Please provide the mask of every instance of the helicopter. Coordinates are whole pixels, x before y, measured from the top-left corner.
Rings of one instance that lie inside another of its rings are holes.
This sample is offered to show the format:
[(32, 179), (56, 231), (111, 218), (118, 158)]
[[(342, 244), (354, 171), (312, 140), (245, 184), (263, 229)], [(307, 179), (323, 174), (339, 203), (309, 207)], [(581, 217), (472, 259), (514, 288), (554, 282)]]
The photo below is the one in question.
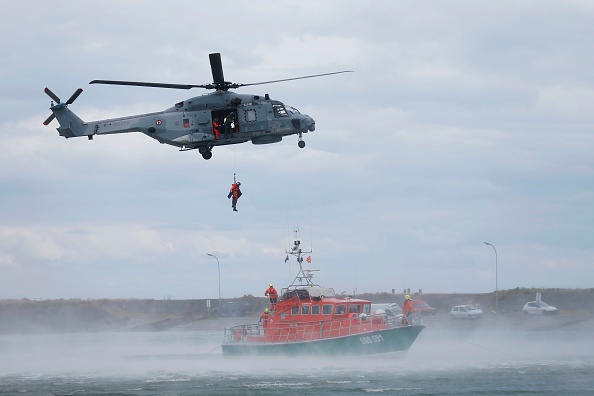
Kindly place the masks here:
[[(212, 149), (217, 146), (238, 144), (250, 141), (256, 145), (280, 142), (284, 136), (298, 134), (298, 147), (304, 148), (303, 134), (315, 131), (315, 121), (309, 116), (301, 113), (295, 108), (284, 104), (280, 101), (271, 99), (268, 94), (260, 95), (236, 94), (229, 89), (345, 73), (353, 71), (342, 71), (255, 83), (241, 84), (225, 81), (220, 53), (210, 53), (209, 57), (213, 79), (213, 83), (198, 85), (106, 80), (93, 80), (88, 84), (100, 84), (180, 89), (202, 88), (215, 91), (182, 101), (163, 111), (88, 122), (82, 120), (68, 108), (84, 90), (78, 88), (65, 103), (47, 87), (44, 91), (52, 100), (50, 107), (52, 113), (42, 124), (47, 125), (56, 117), (60, 125), (57, 129), (59, 135), (68, 138), (86, 136), (91, 141), (95, 135), (102, 135), (135, 132), (140, 132), (162, 143), (178, 147), (180, 151), (197, 150), (206, 161), (212, 157)], [(222, 125), (226, 119), (224, 131)]]

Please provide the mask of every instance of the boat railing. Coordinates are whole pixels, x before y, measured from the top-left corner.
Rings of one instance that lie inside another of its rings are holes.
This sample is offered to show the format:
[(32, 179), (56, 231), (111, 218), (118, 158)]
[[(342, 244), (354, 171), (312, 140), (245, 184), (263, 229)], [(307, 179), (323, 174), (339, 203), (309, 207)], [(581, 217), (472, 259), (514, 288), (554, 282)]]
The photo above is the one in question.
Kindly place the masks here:
[(264, 336), (264, 332), (262, 324), (244, 324), (229, 328), (225, 328), (224, 339), (226, 343), (230, 343), (243, 342), (249, 337), (257, 337)]
[(421, 317), (422, 319), (420, 312), (416, 311), (414, 312), (412, 312), (407, 319), (408, 319), (408, 325), (420, 325), (422, 322)]
[(294, 322), (265, 327), (260, 324), (239, 325), (225, 330), (225, 343), (251, 342), (270, 343), (287, 343), (319, 340), (352, 335), (387, 329), (419, 324), (416, 318), (409, 318), (409, 323), (398, 320), (388, 320), (385, 315), (358, 315), (351, 317), (326, 321), (304, 322)]

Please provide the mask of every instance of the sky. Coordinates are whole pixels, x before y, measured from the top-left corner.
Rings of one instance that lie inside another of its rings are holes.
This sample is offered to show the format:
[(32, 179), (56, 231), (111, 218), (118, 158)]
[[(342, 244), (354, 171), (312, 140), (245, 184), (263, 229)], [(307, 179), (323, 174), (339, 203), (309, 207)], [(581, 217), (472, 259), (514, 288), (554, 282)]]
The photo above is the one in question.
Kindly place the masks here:
[[(299, 266), (284, 260), (296, 229), (317, 273), (314, 282), (348, 293), (422, 291), (426, 293), (482, 293), (518, 288), (593, 288), (594, 283), (594, 3), (587, 1), (283, 1), (203, 2), (185, 1), (5, 1), (0, 20), (0, 299), (142, 298), (163, 299), (218, 298), (219, 284), (223, 298), (262, 295), (270, 282), (279, 289), (291, 283)], [(303, 136), (307, 147), (298, 149), (296, 135), (270, 145), (245, 144), (214, 148), (212, 160), (205, 161), (197, 151), (182, 152), (138, 133), (67, 139), (58, 136), (57, 122), (41, 125), (50, 113), (45, 86), (65, 100), (80, 86), (85, 91), (69, 108), (86, 121), (161, 111), (180, 101), (208, 92), (198, 88), (191, 91), (87, 84), (96, 79), (205, 84), (212, 82), (208, 53), (220, 52), (226, 81), (250, 83), (347, 70), (351, 73), (236, 89), (236, 93), (265, 95), (298, 109), (316, 120), (316, 130)], [(235, 174), (244, 192), (234, 213), (226, 196)]]

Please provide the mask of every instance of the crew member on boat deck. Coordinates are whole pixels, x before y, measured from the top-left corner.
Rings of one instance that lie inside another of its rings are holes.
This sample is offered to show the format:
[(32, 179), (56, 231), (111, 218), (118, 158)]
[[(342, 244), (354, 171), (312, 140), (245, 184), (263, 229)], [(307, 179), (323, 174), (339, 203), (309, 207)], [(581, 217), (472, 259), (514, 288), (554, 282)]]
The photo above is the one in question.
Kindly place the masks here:
[(410, 316), (414, 310), (411, 299), (410, 295), (407, 294), (405, 297), (405, 301), (403, 305), (402, 311), (403, 315), (402, 324), (404, 325), (408, 325), (410, 324), (409, 319)]
[(268, 320), (269, 310), (270, 309), (266, 308), (265, 309), (260, 316), (260, 318), (259, 322), (262, 322), (263, 329), (265, 330), (267, 326)]
[(278, 296), (278, 294), (276, 290), (273, 286), (273, 284), (269, 284), (269, 288), (265, 291), (264, 295), (269, 297), (270, 303), (271, 305), (271, 309), (275, 309), (274, 308), (277, 302)]

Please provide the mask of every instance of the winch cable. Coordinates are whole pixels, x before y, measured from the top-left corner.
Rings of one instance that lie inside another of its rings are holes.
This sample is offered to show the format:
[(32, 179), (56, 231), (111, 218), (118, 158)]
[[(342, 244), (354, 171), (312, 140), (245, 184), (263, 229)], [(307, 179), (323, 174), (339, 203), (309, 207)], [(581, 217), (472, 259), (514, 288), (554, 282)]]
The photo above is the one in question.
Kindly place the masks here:
[[(309, 212), (310, 222), (310, 252), (313, 253), (313, 243), (312, 230), (311, 213), (311, 207)], [(311, 269), (311, 264), (310, 267)]]
[(208, 354), (209, 354), (215, 351), (217, 349), (222, 347), (219, 345), (218, 346), (214, 348), (207, 352), (205, 353)]
[(233, 181), (235, 185), (236, 183), (236, 162), (235, 149), (236, 148), (232, 147), (233, 155), (233, 168), (234, 179)]
[[(291, 240), (289, 227), (288, 210), (286, 211), (287, 229), (287, 237), (286, 241), (283, 234), (283, 242), (285, 245), (285, 250), (286, 254), (285, 263), (289, 262), (288, 268), (289, 274), (289, 279), (293, 279), (291, 271), (291, 264), (289, 261), (289, 253), (288, 253), (291, 246)], [(287, 242), (289, 246), (287, 249)], [(283, 223), (283, 227), (284, 229), (284, 225)], [(284, 230), (283, 228), (283, 232), (284, 234)]]

